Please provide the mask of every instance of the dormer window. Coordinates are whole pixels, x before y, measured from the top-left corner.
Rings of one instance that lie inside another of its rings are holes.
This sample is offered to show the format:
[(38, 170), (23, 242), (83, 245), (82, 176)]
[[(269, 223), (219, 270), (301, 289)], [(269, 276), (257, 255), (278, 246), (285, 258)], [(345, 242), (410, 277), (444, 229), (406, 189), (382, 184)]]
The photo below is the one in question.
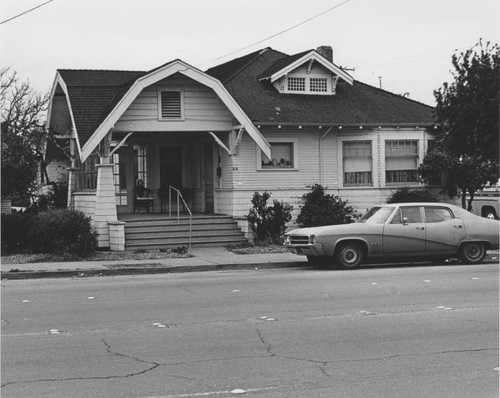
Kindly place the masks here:
[(354, 79), (341, 68), (332, 63), (331, 56), (320, 55), (316, 50), (311, 51), (289, 57), (281, 59), (274, 65), (268, 68), (258, 79), (262, 81), (267, 80), (281, 93), (286, 94), (321, 95), (335, 95), (338, 82), (341, 81), (349, 85), (353, 85)]
[(327, 95), (330, 94), (335, 94), (337, 79), (339, 78), (326, 75), (320, 76), (322, 75), (311, 76), (305, 75), (307, 76), (289, 76), (285, 77), (285, 87), (282, 86), (283, 88), (282, 92), (287, 93), (319, 94)]
[(289, 77), (287, 80), (287, 91), (292, 92), (292, 91), (297, 92), (305, 92), (306, 90), (306, 78), (304, 77)]
[(327, 92), (328, 82), (327, 78), (310, 78), (309, 85), (310, 91), (313, 92)]

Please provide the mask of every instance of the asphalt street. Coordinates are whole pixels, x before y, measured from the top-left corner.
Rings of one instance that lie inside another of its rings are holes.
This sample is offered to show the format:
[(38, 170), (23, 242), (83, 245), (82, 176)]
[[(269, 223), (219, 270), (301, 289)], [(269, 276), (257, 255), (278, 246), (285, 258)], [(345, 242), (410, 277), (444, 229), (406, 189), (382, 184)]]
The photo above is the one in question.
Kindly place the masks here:
[(264, 397), (498, 397), (499, 264), (478, 266), (453, 265), (433, 266), (428, 265), (373, 267), (352, 271), (309, 269), (252, 270), (177, 274), (57, 279), (2, 280), (2, 397), (158, 397), (171, 398), (245, 395)]

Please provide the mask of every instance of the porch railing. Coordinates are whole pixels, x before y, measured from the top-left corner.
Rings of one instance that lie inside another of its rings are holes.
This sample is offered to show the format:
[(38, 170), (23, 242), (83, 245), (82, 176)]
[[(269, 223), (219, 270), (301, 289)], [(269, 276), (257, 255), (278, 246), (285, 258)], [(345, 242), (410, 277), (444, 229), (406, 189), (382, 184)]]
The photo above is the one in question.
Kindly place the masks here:
[(180, 202), (181, 200), (186, 210), (189, 214), (189, 240), (188, 247), (191, 248), (192, 230), (192, 213), (189, 207), (184, 199), (180, 190), (172, 186), (169, 186), (169, 217), (172, 218), (172, 193), (174, 190), (176, 196), (177, 212), (177, 220), (180, 224)]

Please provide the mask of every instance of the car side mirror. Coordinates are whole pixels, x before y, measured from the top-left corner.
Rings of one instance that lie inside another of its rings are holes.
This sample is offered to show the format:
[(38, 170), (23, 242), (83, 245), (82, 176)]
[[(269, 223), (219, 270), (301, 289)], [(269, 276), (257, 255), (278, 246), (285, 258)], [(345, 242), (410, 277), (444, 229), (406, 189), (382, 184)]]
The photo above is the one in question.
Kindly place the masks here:
[(409, 221), (408, 223), (408, 218), (407, 217), (403, 217), (403, 223), (404, 225), (408, 225)]

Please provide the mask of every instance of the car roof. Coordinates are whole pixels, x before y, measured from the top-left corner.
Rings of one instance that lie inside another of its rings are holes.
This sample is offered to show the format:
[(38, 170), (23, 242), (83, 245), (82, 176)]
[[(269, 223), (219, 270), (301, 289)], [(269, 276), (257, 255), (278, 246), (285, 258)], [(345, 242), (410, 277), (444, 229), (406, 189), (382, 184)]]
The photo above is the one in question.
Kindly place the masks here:
[(455, 206), (448, 203), (434, 202), (403, 202), (401, 203), (397, 203), (383, 204), (379, 206), (383, 206), (392, 207), (411, 206), (444, 206), (451, 207)]

